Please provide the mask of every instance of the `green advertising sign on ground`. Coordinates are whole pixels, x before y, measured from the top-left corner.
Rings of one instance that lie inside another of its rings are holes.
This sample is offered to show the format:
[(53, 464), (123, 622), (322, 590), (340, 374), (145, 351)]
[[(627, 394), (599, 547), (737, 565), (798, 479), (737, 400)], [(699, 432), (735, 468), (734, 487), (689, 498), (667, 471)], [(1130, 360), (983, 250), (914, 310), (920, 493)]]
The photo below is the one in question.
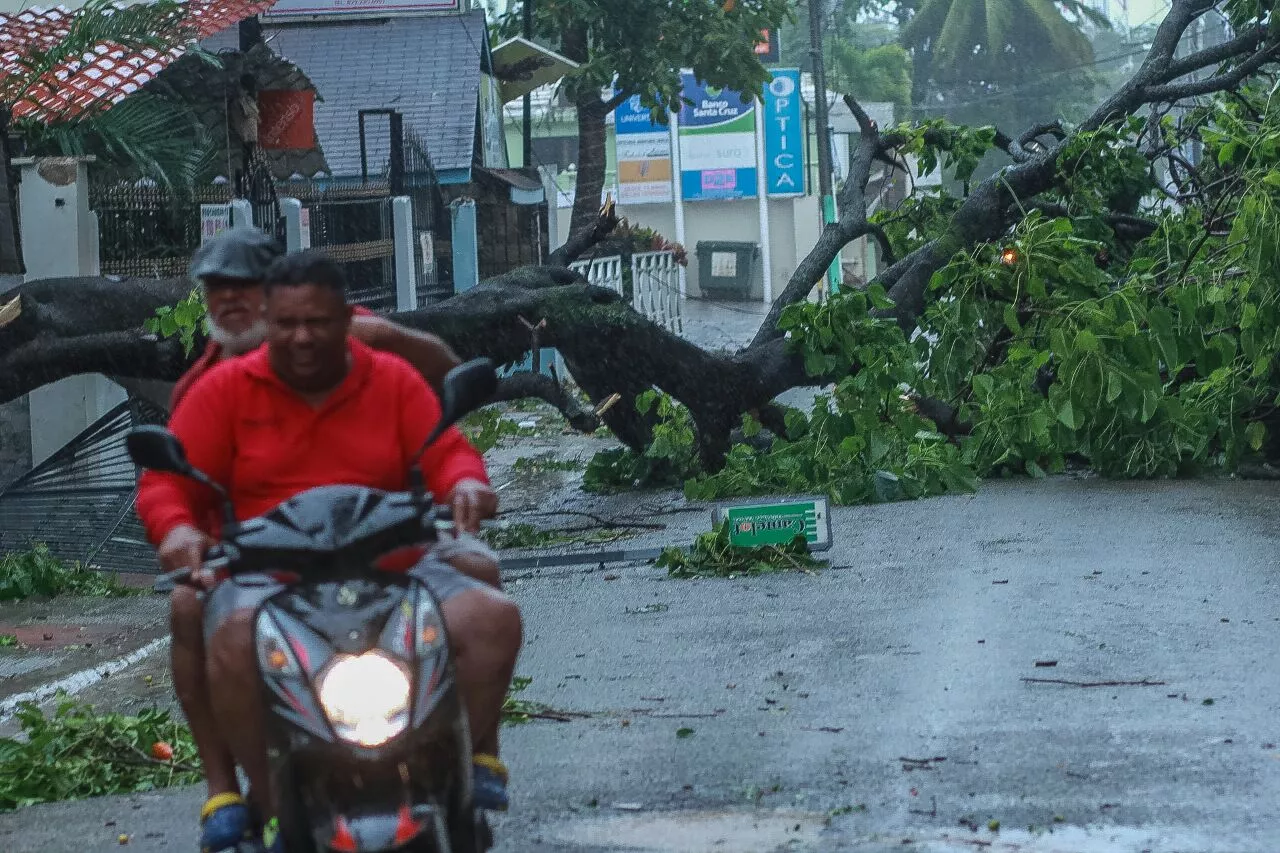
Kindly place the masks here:
[(800, 499), (726, 505), (716, 510), (716, 522), (728, 520), (730, 541), (734, 546), (749, 547), (783, 544), (791, 541), (796, 535), (803, 535), (812, 550), (826, 550), (832, 545), (828, 503), (825, 498)]

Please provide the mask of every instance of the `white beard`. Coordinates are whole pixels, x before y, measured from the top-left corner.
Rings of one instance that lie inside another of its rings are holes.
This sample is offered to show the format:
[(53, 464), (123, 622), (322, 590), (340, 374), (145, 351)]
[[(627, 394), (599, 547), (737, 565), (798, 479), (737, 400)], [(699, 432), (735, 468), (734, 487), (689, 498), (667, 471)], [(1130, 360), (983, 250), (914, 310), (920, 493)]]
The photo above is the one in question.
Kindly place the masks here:
[(265, 340), (267, 332), (267, 324), (265, 319), (260, 319), (248, 329), (238, 334), (233, 334), (209, 320), (209, 336), (216, 343), (230, 356), (238, 356), (255, 349), (261, 345)]

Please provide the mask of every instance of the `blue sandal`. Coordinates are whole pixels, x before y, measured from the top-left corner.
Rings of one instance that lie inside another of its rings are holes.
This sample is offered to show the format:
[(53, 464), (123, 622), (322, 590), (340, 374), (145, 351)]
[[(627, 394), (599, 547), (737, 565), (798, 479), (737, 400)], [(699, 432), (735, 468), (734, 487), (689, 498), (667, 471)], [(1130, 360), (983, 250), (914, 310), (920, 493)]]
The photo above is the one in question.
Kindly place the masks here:
[(250, 810), (240, 795), (236, 793), (227, 793), (213, 796), (206, 802), (201, 811), (201, 825), (200, 848), (203, 853), (220, 853), (234, 849), (243, 841), (251, 840), (256, 835), (253, 831)]
[(490, 811), (507, 811), (509, 806), (507, 789), (508, 773), (506, 766), (495, 756), (486, 754), (476, 754), (473, 758), (473, 804), (475, 808)]

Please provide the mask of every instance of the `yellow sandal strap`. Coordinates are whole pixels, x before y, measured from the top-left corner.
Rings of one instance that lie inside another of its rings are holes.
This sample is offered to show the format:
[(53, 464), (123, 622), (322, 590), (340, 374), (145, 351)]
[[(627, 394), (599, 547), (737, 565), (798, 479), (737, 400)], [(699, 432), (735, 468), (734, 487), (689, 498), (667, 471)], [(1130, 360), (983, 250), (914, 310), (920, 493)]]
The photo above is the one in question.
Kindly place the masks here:
[(243, 805), (244, 801), (242, 797), (239, 793), (225, 793), (215, 795), (209, 798), (202, 808), (201, 813), (201, 821), (206, 819), (215, 812), (224, 807), (235, 805)]
[(508, 777), (508, 769), (496, 756), (480, 753), (473, 755), (473, 764), (491, 771), (497, 775), (505, 781)]

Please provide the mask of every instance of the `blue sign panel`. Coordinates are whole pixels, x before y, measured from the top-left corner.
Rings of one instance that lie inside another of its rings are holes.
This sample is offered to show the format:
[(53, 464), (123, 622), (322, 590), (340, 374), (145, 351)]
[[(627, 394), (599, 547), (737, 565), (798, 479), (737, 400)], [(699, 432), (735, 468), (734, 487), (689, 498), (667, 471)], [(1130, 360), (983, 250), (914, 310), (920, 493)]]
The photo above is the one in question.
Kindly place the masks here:
[(622, 102), (615, 110), (615, 156), (617, 167), (618, 202), (622, 204), (669, 203), (673, 198), (671, 144), (669, 127), (652, 122), (650, 110), (642, 106), (640, 96), (634, 96)]
[(749, 198), (755, 196), (757, 179), (755, 148), (755, 102), (749, 98), (745, 100), (740, 93), (699, 83), (690, 71), (683, 74), (683, 96), (692, 102), (684, 105), (679, 118), (679, 134), (682, 196), (686, 200)]
[(622, 135), (642, 133), (667, 133), (667, 128), (652, 121), (650, 110), (642, 105), (640, 96), (632, 96), (618, 105), (615, 109), (615, 130), (618, 135)]
[(772, 71), (774, 80), (765, 88), (763, 100), (764, 106), (766, 176), (767, 191), (769, 195), (801, 195), (805, 189), (805, 161), (804, 130), (800, 84), (800, 73), (798, 69), (777, 69)]

